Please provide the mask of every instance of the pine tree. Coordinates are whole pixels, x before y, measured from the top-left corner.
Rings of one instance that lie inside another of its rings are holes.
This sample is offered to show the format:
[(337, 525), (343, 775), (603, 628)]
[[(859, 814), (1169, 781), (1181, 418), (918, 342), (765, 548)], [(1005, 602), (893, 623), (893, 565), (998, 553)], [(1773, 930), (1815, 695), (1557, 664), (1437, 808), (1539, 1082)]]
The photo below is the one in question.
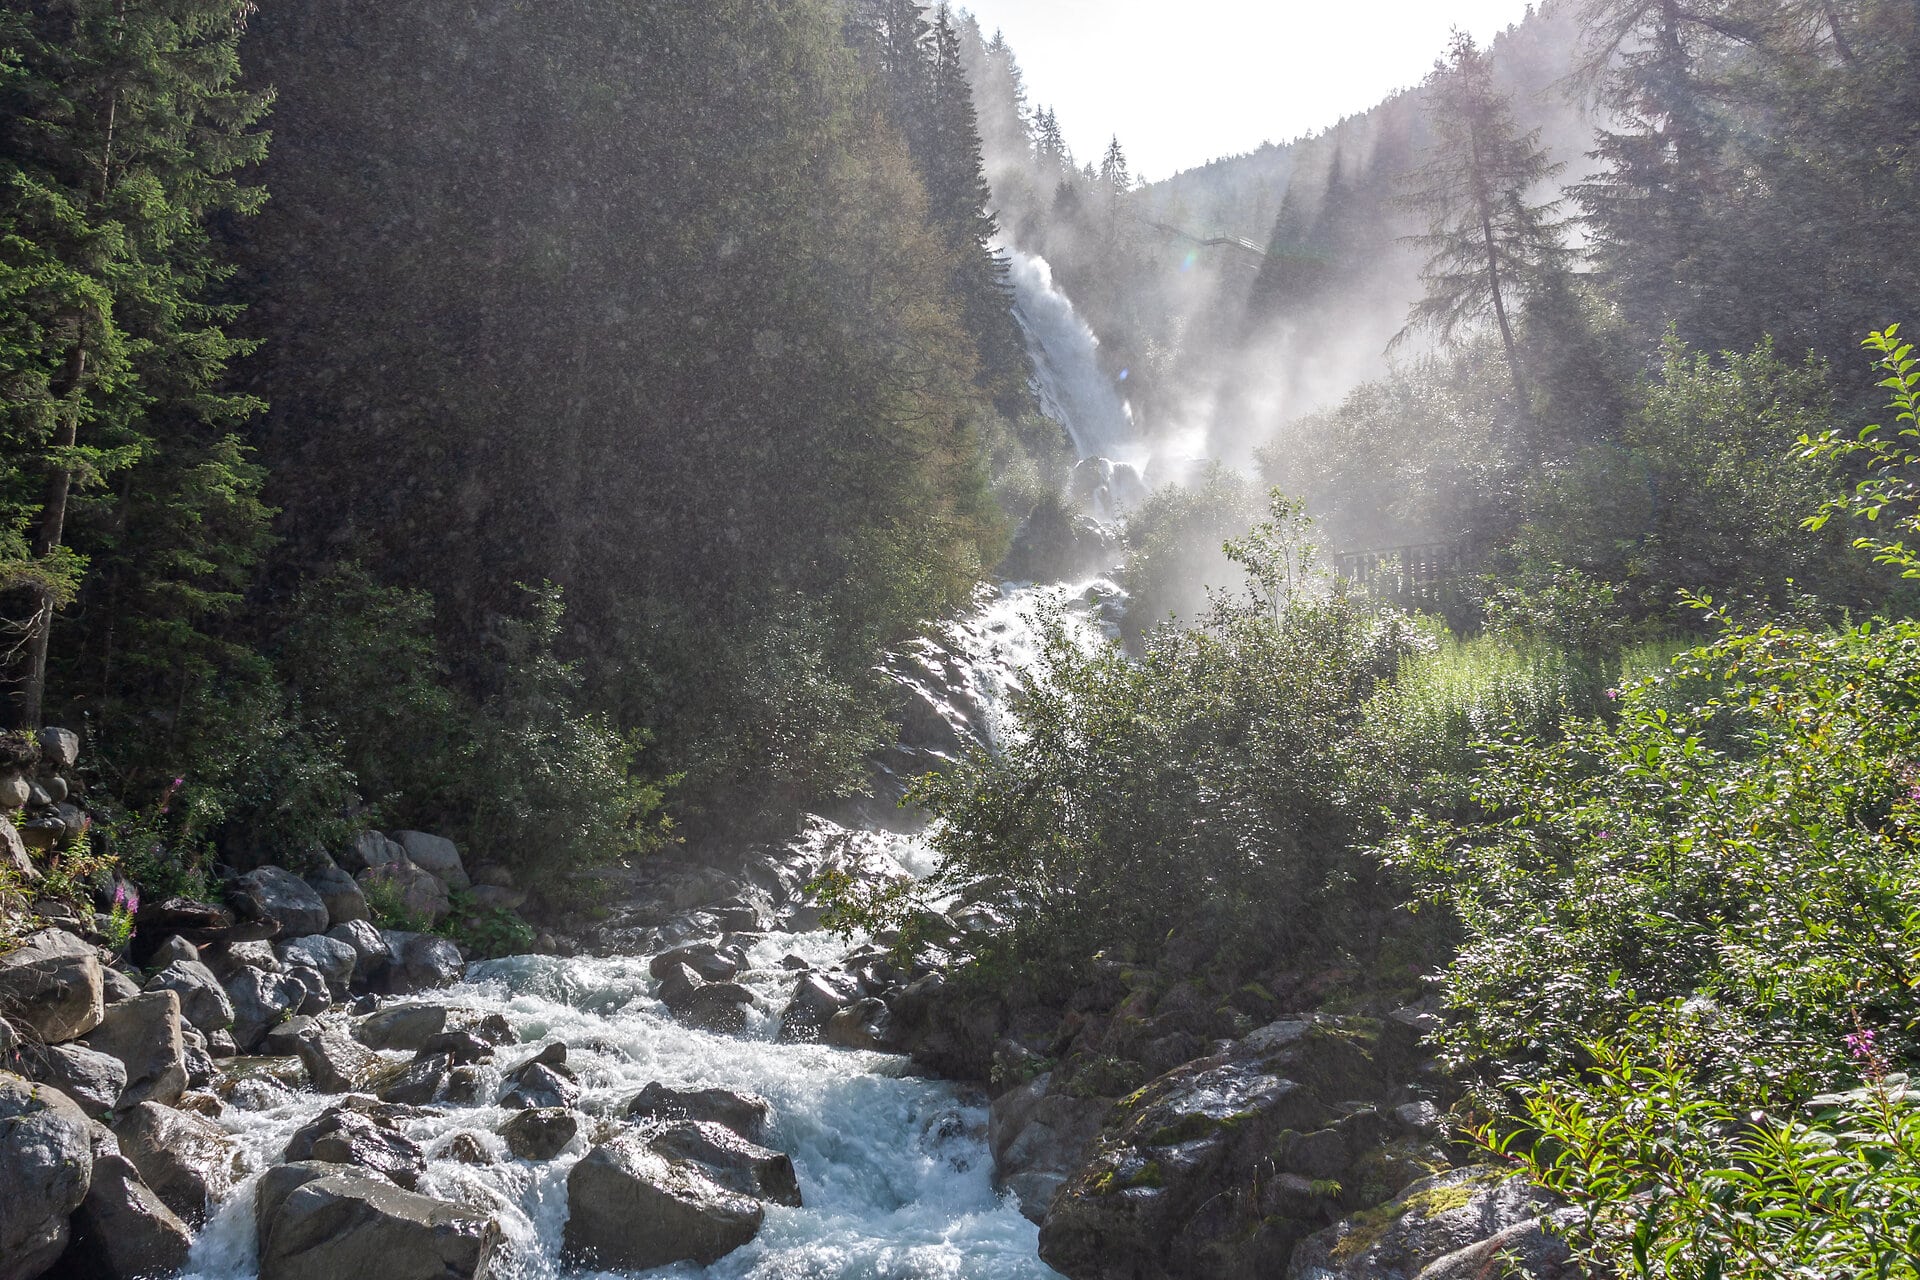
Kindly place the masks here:
[[(225, 332), (235, 313), (213, 299), (226, 271), (214, 251), (207, 223), (224, 212), (248, 213), (261, 198), (234, 175), (264, 154), (265, 136), (253, 130), (268, 98), (239, 88), (238, 40), (252, 6), (247, 0), (76, 0), (60, 5), (10, 5), (0, 20), (0, 229), (0, 494), (0, 650), (10, 691), (6, 719), (29, 727), (42, 719), (55, 615), (80, 593), (89, 559), (118, 559), (122, 576), (150, 584), (170, 580), (175, 608), (153, 620), (172, 633), (159, 643), (189, 645), (209, 617), (233, 602), (235, 578), (259, 551), (265, 514), (258, 501), (259, 477), (232, 431), (257, 405), (219, 389), (227, 363), (246, 346)], [(156, 526), (139, 513), (171, 508)], [(92, 533), (90, 546), (72, 536), (83, 523)]]
[(1538, 132), (1520, 133), (1507, 100), (1494, 83), (1490, 59), (1466, 34), (1456, 31), (1448, 58), (1438, 63), (1429, 81), (1436, 138), (1433, 158), (1416, 173), (1405, 203), (1428, 218), (1429, 232), (1415, 240), (1430, 255), (1422, 275), (1427, 295), (1415, 305), (1396, 344), (1418, 329), (1434, 329), (1442, 342), (1452, 342), (1464, 329), (1491, 316), (1499, 330), (1522, 419), (1531, 418), (1531, 397), (1515, 334), (1518, 307), (1527, 296), (1569, 269), (1556, 202), (1532, 203), (1532, 192), (1562, 171), (1540, 146)]

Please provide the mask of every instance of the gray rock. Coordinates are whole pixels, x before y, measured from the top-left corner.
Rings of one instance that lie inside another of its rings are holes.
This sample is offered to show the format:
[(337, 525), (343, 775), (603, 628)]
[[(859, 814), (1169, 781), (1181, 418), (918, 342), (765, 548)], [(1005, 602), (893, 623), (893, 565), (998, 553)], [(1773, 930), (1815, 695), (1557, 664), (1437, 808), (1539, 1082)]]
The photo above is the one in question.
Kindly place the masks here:
[(442, 1033), (449, 1025), (451, 1011), (448, 1006), (437, 1004), (406, 1004), (392, 1006), (367, 1015), (354, 1025), (354, 1036), (368, 1047), (381, 1050), (418, 1051), (433, 1037)]
[(858, 986), (845, 976), (804, 971), (796, 982), (793, 996), (783, 1012), (779, 1038), (784, 1041), (809, 1041), (818, 1039), (829, 1020), (859, 997)]
[(316, 1091), (329, 1094), (350, 1093), (365, 1089), (382, 1070), (383, 1064), (377, 1054), (360, 1044), (344, 1031), (315, 1024), (305, 1028), (294, 1038), (296, 1053), (305, 1067)]
[(135, 1166), (144, 1181), (173, 1212), (191, 1224), (200, 1225), (212, 1205), (224, 1198), (234, 1184), (240, 1158), (240, 1148), (224, 1130), (206, 1118), (145, 1101), (118, 1117), (112, 1125), (123, 1155)]
[[(9, 819), (0, 816), (0, 870), (9, 871), (26, 882), (38, 881), (41, 876), (20, 833)], [(0, 782), (0, 789), (6, 785)]]
[(40, 764), (43, 770), (57, 772), (72, 768), (77, 763), (81, 744), (79, 735), (71, 730), (50, 726), (40, 730), (37, 736), (40, 750)]
[(74, 1241), (63, 1265), (72, 1273), (85, 1275), (91, 1280), (154, 1280), (174, 1274), (185, 1266), (191, 1246), (190, 1228), (145, 1183), (132, 1163), (116, 1153), (94, 1159), (88, 1193), (72, 1220)]
[(386, 994), (403, 995), (444, 988), (458, 982), (465, 974), (465, 963), (457, 946), (449, 940), (431, 935), (396, 931), (381, 931), (393, 959), (379, 982)]
[(466, 890), (472, 882), (467, 873), (457, 847), (450, 841), (440, 837), (415, 831), (392, 832), (392, 837), (405, 850), (408, 860), (421, 869), (430, 873), (452, 889)]
[(1557, 1207), (1542, 1191), (1507, 1171), (1485, 1166), (1445, 1172), (1415, 1183), (1388, 1205), (1368, 1212), (1364, 1223), (1349, 1218), (1300, 1243), (1286, 1271), (1288, 1280), (1474, 1280), (1494, 1273), (1518, 1280), (1576, 1280), (1567, 1247), (1544, 1229)]
[(333, 1107), (294, 1134), (282, 1159), (291, 1162), (312, 1160), (362, 1169), (376, 1174), (407, 1190), (415, 1189), (428, 1164), (423, 1150), (398, 1130), (397, 1126), (382, 1113), (370, 1113), (347, 1106)]
[(0, 774), (0, 813), (8, 813), (20, 810), (26, 806), (30, 795), (30, 785), (25, 777), (17, 773)]
[(326, 905), (317, 893), (295, 875), (281, 867), (265, 866), (249, 872), (237, 881), (227, 897), (241, 915), (249, 919), (271, 921), (279, 926), (278, 938), (285, 940), (323, 933), (329, 925)]
[(98, 1026), (104, 1015), (102, 967), (94, 947), (79, 938), (56, 928), (33, 933), (19, 948), (0, 956), (0, 1011), (34, 1038), (47, 1043), (62, 1043), (79, 1038)]
[(149, 968), (162, 969), (177, 961), (201, 962), (200, 948), (188, 940), (176, 934), (169, 936), (160, 943), (148, 960)]
[(122, 1109), (150, 1101), (171, 1106), (187, 1089), (188, 1075), (182, 1036), (179, 998), (173, 990), (156, 990), (107, 1008), (100, 1024), (85, 1039), (87, 1047), (118, 1059), (126, 1066), (127, 1083), (119, 1102)]
[[(215, 1074), (215, 1067), (208, 1049), (207, 1036), (189, 1023), (183, 1021), (181, 1025), (183, 1056), (189, 1090), (205, 1090), (211, 1083)], [(184, 1098), (171, 1105), (184, 1106)]]
[(682, 1090), (653, 1081), (629, 1103), (626, 1115), (632, 1119), (685, 1120), (717, 1124), (757, 1144), (765, 1144), (772, 1115), (771, 1105), (763, 1098), (716, 1088)]
[(342, 1277), (377, 1276), (384, 1280), (486, 1280), (502, 1236), (497, 1220), (472, 1210), (417, 1195), (364, 1175), (338, 1174), (304, 1182), (284, 1197), (266, 1225), (259, 1242), (260, 1280), (338, 1280)]
[(102, 974), (103, 1003), (107, 1008), (141, 995), (141, 987), (132, 977), (120, 970), (110, 967), (103, 967)]
[(416, 1059), (438, 1056), (446, 1056), (452, 1065), (465, 1066), (492, 1060), (497, 1047), (489, 1040), (471, 1030), (459, 1029), (444, 1031), (428, 1040), (416, 1053)]
[(680, 1120), (649, 1136), (650, 1147), (672, 1160), (692, 1161), (715, 1182), (738, 1193), (794, 1207), (802, 1203), (794, 1167), (788, 1155), (762, 1147), (717, 1124)]
[(29, 1078), (60, 1090), (91, 1118), (101, 1117), (114, 1109), (127, 1085), (127, 1069), (119, 1059), (78, 1044), (50, 1046), (29, 1045), (20, 1054), (21, 1068)]
[(439, 1154), (440, 1158), (474, 1166), (485, 1166), (497, 1163), (495, 1156), (480, 1136), (470, 1131), (460, 1131), (450, 1137)]
[(729, 982), (702, 983), (681, 1000), (668, 1002), (668, 1008), (683, 1022), (692, 1027), (721, 1034), (737, 1034), (745, 1027), (748, 1011), (756, 1005), (752, 991), (741, 984)]
[(521, 1110), (544, 1109), (570, 1109), (578, 1102), (580, 1094), (577, 1086), (554, 1068), (541, 1063), (533, 1063), (512, 1074), (499, 1100), (501, 1106)]
[(280, 972), (269, 972), (247, 964), (230, 975), (223, 984), (235, 1011), (235, 1020), (232, 1032), (235, 1043), (243, 1053), (253, 1052), (261, 1046), (268, 1031), (294, 1013), (307, 997), (305, 985)]
[(361, 889), (353, 877), (332, 862), (328, 860), (322, 867), (304, 877), (305, 882), (325, 904), (331, 926), (370, 919), (370, 912)]
[(283, 976), (290, 982), (298, 986), (301, 992), (300, 1000), (295, 1010), (300, 1013), (315, 1016), (326, 1012), (332, 1005), (332, 991), (324, 975), (318, 970), (305, 965), (287, 967)]
[(335, 860), (344, 871), (356, 876), (367, 870), (386, 866), (406, 859), (404, 848), (380, 832), (370, 831), (361, 834), (352, 845)]
[(1107, 1100), (1053, 1092), (1050, 1072), (993, 1100), (989, 1121), (989, 1147), (993, 1157), (997, 1185), (1013, 1194), (1023, 1215), (1036, 1222), (1042, 1221), (1055, 1192), (1084, 1161), (1113, 1105)]
[(579, 1130), (579, 1117), (572, 1111), (560, 1108), (536, 1108), (523, 1111), (506, 1121), (498, 1130), (515, 1158), (538, 1162), (549, 1160), (560, 1153), (573, 1139)]
[(491, 885), (476, 885), (467, 891), (467, 900), (471, 906), (479, 910), (518, 911), (528, 899), (527, 890)]
[(315, 1160), (304, 1160), (280, 1164), (267, 1170), (256, 1184), (254, 1206), (254, 1221), (257, 1244), (264, 1245), (270, 1227), (288, 1197), (300, 1187), (322, 1178), (338, 1176), (345, 1172), (341, 1166)]
[(305, 1015), (296, 1015), (278, 1024), (267, 1032), (263, 1039), (261, 1047), (266, 1054), (279, 1057), (297, 1057), (300, 1038), (319, 1029), (319, 1024), (315, 1018)]
[(408, 915), (435, 925), (449, 914), (451, 901), (446, 883), (403, 857), (398, 861), (363, 871), (356, 878), (364, 892), (389, 894), (397, 899), (400, 909)]
[(356, 987), (364, 987), (389, 964), (391, 954), (380, 930), (368, 920), (360, 919), (338, 924), (329, 929), (326, 937), (350, 946), (355, 952), (355, 961), (350, 982)]
[(276, 953), (284, 967), (289, 970), (308, 968), (320, 973), (330, 993), (337, 997), (344, 997), (348, 992), (359, 957), (353, 944), (323, 935), (314, 935), (293, 940), (276, 946)]
[(886, 1002), (869, 996), (837, 1012), (829, 1018), (821, 1036), (822, 1042), (838, 1047), (869, 1051), (885, 1051), (889, 1041), (890, 1015)]
[(145, 992), (171, 990), (178, 996), (181, 1016), (194, 1026), (207, 1033), (233, 1028), (236, 1013), (232, 1001), (209, 968), (197, 960), (182, 959), (175, 961), (159, 971), (146, 983)]
[(575, 1165), (568, 1178), (569, 1211), (564, 1233), (563, 1257), (580, 1264), (608, 1270), (644, 1270), (685, 1261), (708, 1265), (752, 1240), (764, 1220), (760, 1202), (718, 1185), (692, 1162), (674, 1162), (652, 1150), (643, 1139), (630, 1133), (596, 1148)]
[(92, 1128), (83, 1112), (63, 1094), (0, 1071), (0, 1280), (34, 1280), (57, 1260), (70, 1242), (69, 1216), (81, 1205), (88, 1191), (93, 1160)]
[(684, 964), (701, 979), (708, 982), (724, 982), (732, 980), (741, 972), (743, 966), (735, 956), (724, 954), (714, 943), (697, 943), (674, 948), (654, 956), (649, 964), (649, 972), (657, 979), (666, 979), (673, 964)]
[(419, 1059), (384, 1079), (377, 1087), (377, 1096), (384, 1102), (416, 1106), (428, 1106), (443, 1100), (448, 1096), (453, 1061), (447, 1055), (433, 1055)]

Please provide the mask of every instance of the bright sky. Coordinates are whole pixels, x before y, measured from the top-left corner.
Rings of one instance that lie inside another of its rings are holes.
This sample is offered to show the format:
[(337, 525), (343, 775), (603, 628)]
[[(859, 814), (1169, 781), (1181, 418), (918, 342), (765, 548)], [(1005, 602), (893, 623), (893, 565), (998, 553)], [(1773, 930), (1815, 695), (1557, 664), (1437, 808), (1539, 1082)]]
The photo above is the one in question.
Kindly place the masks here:
[(1077, 159), (1097, 161), (1111, 135), (1118, 133), (1136, 176), (1157, 180), (1212, 159), (1316, 131), (1423, 79), (1457, 24), (1484, 42), (1525, 14), (1528, 0), (956, 0), (956, 7), (973, 10), (987, 35), (1003, 29), (1025, 73), (1030, 103), (1055, 108)]

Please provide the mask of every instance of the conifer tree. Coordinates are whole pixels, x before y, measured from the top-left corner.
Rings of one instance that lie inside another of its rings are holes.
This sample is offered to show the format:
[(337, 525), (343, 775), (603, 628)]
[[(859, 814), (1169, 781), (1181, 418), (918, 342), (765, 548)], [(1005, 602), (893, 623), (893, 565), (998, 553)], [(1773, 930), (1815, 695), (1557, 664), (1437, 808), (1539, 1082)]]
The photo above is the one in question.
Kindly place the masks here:
[(1415, 305), (1396, 343), (1420, 329), (1433, 329), (1442, 342), (1451, 342), (1470, 326), (1491, 317), (1498, 328), (1522, 418), (1531, 418), (1530, 390), (1515, 335), (1518, 308), (1528, 295), (1569, 269), (1556, 202), (1534, 203), (1533, 192), (1561, 170), (1541, 147), (1538, 132), (1520, 133), (1508, 102), (1494, 82), (1490, 60), (1465, 33), (1456, 31), (1448, 58), (1438, 63), (1429, 81), (1436, 134), (1434, 157), (1414, 175), (1405, 203), (1428, 219), (1429, 231), (1414, 241), (1429, 254), (1422, 276), (1427, 294)]
[[(120, 566), (138, 600), (140, 584), (172, 579), (172, 610), (152, 619), (173, 634), (159, 643), (188, 644), (208, 617), (233, 602), (236, 579), (259, 550), (265, 513), (258, 501), (259, 477), (232, 431), (256, 403), (220, 390), (226, 365), (245, 345), (224, 331), (234, 314), (212, 296), (225, 271), (208, 234), (208, 220), (223, 212), (250, 212), (260, 199), (235, 173), (264, 154), (265, 136), (253, 130), (268, 100), (239, 87), (238, 40), (253, 5), (247, 0), (75, 0), (59, 5), (9, 5), (0, 19), (0, 441), (0, 639), (10, 723), (31, 727), (42, 718), (55, 616), (81, 590), (90, 553), (113, 557), (143, 513), (167, 512), (139, 526), (152, 541), (128, 552)], [(83, 515), (95, 535), (92, 545), (75, 545)]]

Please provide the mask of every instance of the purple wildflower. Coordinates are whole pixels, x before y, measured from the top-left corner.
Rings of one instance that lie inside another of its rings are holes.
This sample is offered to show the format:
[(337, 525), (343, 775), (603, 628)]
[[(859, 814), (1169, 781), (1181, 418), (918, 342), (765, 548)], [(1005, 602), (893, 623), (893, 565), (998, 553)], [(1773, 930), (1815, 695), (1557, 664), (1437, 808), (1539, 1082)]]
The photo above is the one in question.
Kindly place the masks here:
[(1845, 1042), (1853, 1057), (1858, 1060), (1869, 1061), (1874, 1060), (1876, 1047), (1875, 1032), (1870, 1028), (1862, 1027), (1845, 1037)]

